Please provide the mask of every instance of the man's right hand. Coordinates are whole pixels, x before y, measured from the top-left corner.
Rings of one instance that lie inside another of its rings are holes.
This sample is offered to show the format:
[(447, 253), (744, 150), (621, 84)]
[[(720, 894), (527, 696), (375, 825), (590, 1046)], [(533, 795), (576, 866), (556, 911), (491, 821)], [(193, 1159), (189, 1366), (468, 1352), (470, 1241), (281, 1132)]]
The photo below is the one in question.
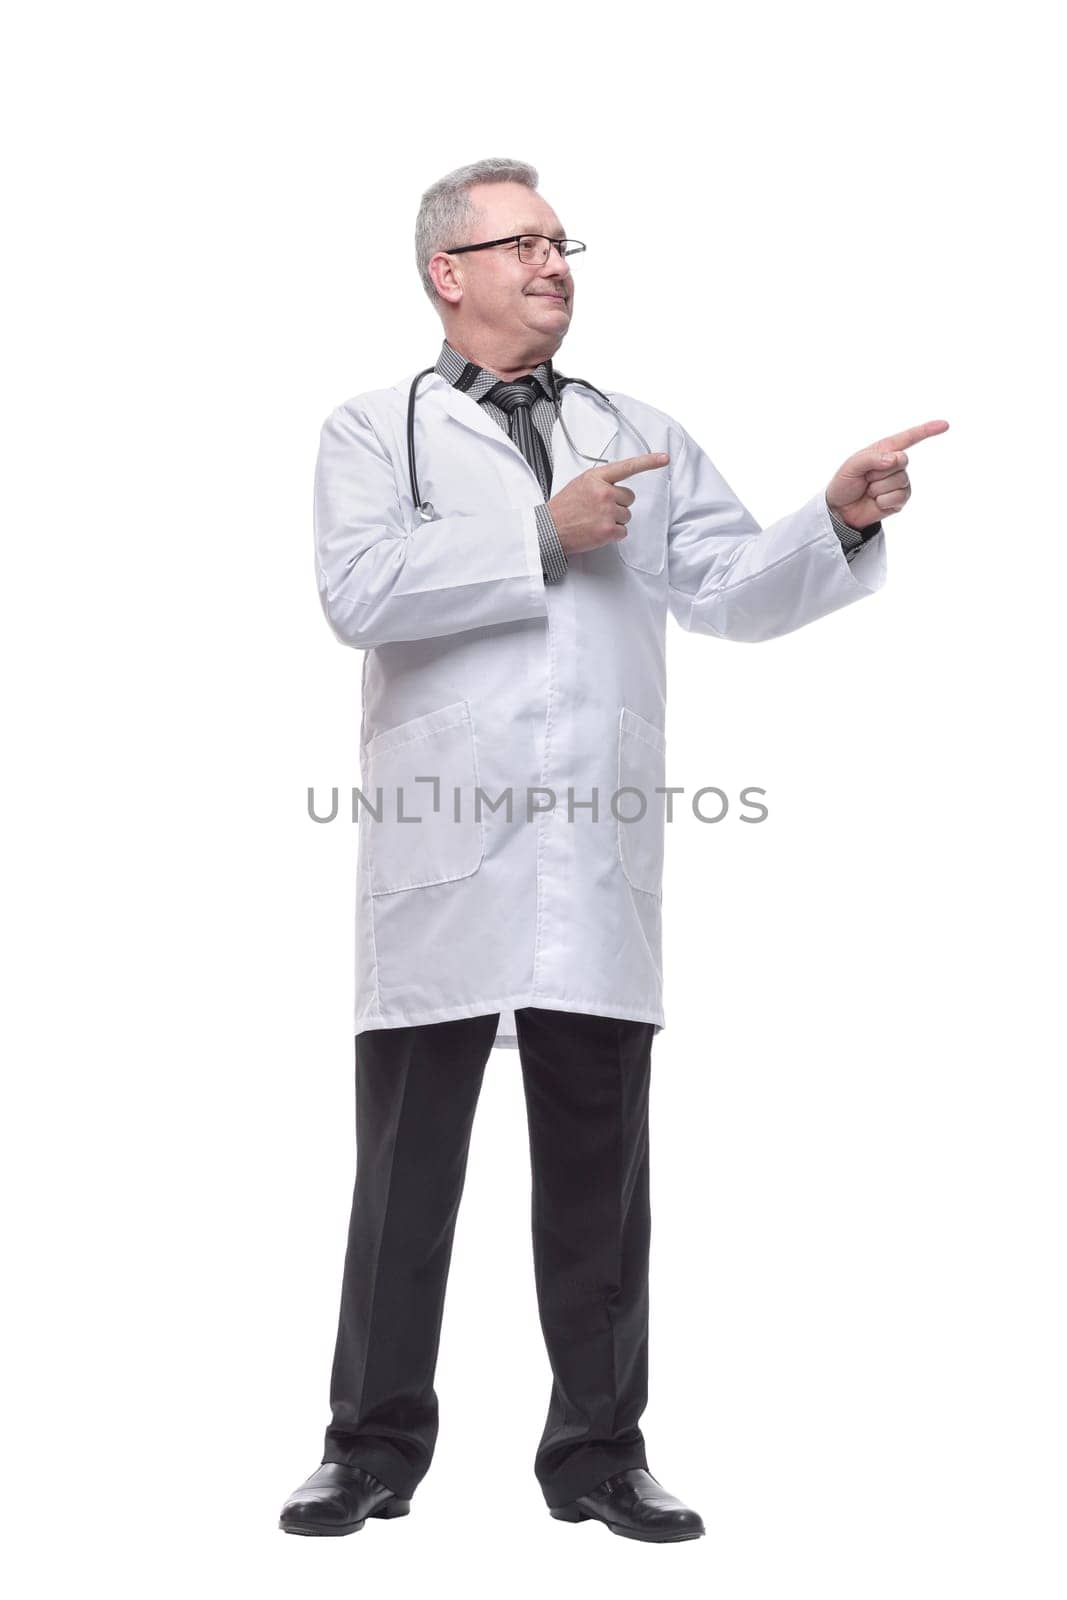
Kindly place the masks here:
[(622, 480), (638, 473), (664, 467), (670, 458), (667, 452), (656, 452), (596, 466), (580, 474), (546, 504), (567, 556), (594, 549), (608, 542), (624, 539), (627, 535), (626, 525), (632, 517), (628, 508), (636, 497), (634, 491), (618, 486)]

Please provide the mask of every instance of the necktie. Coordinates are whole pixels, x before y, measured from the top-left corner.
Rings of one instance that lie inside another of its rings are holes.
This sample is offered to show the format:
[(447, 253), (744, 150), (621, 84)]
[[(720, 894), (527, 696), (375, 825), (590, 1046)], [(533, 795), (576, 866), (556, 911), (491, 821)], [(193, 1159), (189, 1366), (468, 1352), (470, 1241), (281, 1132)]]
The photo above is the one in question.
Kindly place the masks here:
[(482, 397), (507, 412), (509, 436), (538, 476), (546, 501), (551, 497), (553, 468), (543, 439), (532, 418), (532, 404), (539, 391), (536, 380), (531, 374), (512, 383), (499, 382)]

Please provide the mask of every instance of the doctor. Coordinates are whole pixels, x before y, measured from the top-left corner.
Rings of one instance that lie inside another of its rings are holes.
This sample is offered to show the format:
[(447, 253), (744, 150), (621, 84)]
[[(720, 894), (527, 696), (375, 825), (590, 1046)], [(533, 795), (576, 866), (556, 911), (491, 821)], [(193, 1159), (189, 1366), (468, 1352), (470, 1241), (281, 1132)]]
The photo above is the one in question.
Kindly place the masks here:
[[(573, 319), (582, 250), (538, 191), (534, 168), (496, 158), (451, 172), (423, 194), (416, 230), (417, 267), (446, 334), (435, 367), (340, 403), (322, 425), (314, 498), (317, 589), (330, 627), (363, 655), (356, 938), (356, 1173), (322, 1465), (284, 1503), (280, 1525), (290, 1533), (346, 1534), (371, 1518), (403, 1515), (432, 1458), (439, 1422), (434, 1376), (449, 1261), (479, 1086), (492, 1045), (518, 1049), (528, 1113), (534, 1276), (553, 1385), (533, 1468), (551, 1515), (564, 1521), (600, 1520), (615, 1533), (659, 1543), (700, 1536), (702, 1518), (650, 1475), (639, 1420), (647, 1401), (650, 1055), (663, 1022), (661, 945), (667, 612), (686, 630), (748, 643), (776, 638), (878, 591), (887, 576), (884, 522), (910, 499), (907, 448), (949, 425), (935, 420), (886, 437), (852, 455), (807, 502), (762, 530), (682, 423), (630, 394), (598, 392), (553, 366)], [(494, 1479), (493, 1439), (485, 1440), (484, 1468), (457, 1503), (469, 1519)], [(640, 283), (641, 241), (627, 231), (605, 245)], [(500, 1395), (500, 1430), (509, 1428), (508, 1395)]]

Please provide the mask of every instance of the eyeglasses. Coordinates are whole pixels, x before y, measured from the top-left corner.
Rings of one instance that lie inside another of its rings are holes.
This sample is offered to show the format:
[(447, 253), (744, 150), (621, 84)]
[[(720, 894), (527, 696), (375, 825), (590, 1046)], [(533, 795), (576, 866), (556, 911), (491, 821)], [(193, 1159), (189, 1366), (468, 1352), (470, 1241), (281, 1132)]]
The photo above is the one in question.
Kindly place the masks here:
[(496, 246), (515, 244), (520, 261), (529, 265), (543, 265), (548, 259), (552, 245), (556, 246), (562, 256), (570, 257), (584, 251), (587, 247), (582, 242), (566, 239), (555, 240), (539, 235), (513, 236), (455, 248), (444, 253), (455, 254), (485, 249)]

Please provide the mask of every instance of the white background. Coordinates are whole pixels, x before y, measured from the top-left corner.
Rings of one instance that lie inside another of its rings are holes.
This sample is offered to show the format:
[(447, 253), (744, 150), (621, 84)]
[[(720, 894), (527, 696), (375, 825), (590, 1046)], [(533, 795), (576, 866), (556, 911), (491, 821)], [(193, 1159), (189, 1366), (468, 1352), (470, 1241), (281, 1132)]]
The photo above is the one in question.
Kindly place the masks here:
[[(110, 1596), (476, 1592), (642, 1595), (666, 1574), (676, 1593), (728, 1597), (1062, 1596), (1065, 1396), (1061, 879), (1063, 338), (1057, 64), (1039, 6), (689, 7), (248, 5), (216, 3), (26, 9), (5, 40), (4, 547), (6, 1025), (6, 1561), (23, 1596), (103, 1584)], [(643, 1421), (652, 1472), (705, 1516), (706, 1539), (661, 1548), (550, 1520), (531, 1468), (550, 1393), (531, 1276), (528, 1151), (517, 1056), (493, 1052), (476, 1120), (440, 1347), (438, 1453), (407, 1517), (338, 1541), (287, 1538), (276, 1527), (281, 1500), (320, 1463), (354, 1156), (351, 1012), (355, 829), (309, 822), (306, 788), (357, 783), (360, 654), (337, 646), (318, 607), (311, 548), (311, 485), (320, 422), (340, 400), (433, 363), (443, 332), (417, 280), (412, 240), (420, 193), (447, 170), (491, 154), (532, 161), (545, 196), (588, 249), (559, 369), (641, 397), (683, 422), (764, 526), (809, 498), (851, 452), (902, 426), (944, 416), (952, 428), (911, 451), (912, 501), (888, 526), (888, 585), (876, 596), (761, 648), (669, 632), (668, 782), (768, 789), (766, 825), (676, 823), (667, 835), (666, 1027), (653, 1053), (651, 1394)]]

